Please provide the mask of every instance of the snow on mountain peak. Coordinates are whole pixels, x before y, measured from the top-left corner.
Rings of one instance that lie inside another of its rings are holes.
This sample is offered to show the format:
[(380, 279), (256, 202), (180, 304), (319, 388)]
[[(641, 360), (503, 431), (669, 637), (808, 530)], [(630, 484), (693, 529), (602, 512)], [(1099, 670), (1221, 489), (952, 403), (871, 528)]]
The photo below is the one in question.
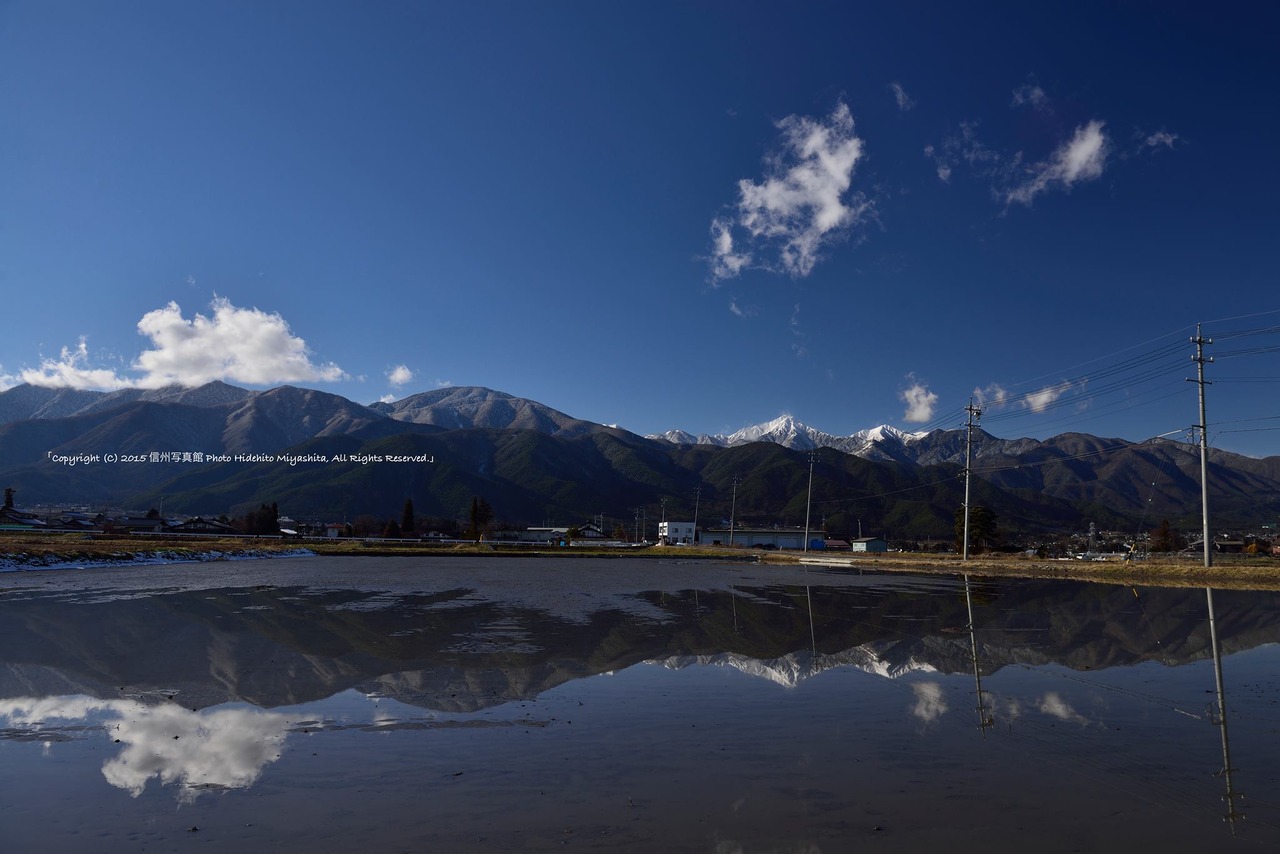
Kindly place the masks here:
[(883, 425), (854, 433), (848, 436), (836, 436), (805, 425), (790, 414), (784, 414), (770, 421), (741, 429), (729, 434), (699, 435), (696, 439), (687, 431), (675, 430), (649, 437), (668, 441), (677, 444), (711, 444), (721, 446), (734, 446), (755, 442), (772, 442), (794, 450), (813, 450), (820, 447), (830, 447), (855, 455), (875, 459), (902, 459), (906, 454), (906, 447), (930, 434), (923, 432), (910, 433), (888, 425)]

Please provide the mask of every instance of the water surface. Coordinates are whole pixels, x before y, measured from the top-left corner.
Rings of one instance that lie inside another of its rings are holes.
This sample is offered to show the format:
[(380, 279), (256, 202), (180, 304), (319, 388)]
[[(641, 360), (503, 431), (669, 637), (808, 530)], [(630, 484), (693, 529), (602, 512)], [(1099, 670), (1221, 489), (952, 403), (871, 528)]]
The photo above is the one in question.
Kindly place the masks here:
[(1266, 850), (1280, 846), (1280, 666), (1276, 593), (1225, 591), (1205, 592), (1049, 582), (864, 574), (848, 571), (632, 560), (307, 558), (170, 566), (0, 575), (0, 842), (4, 850), (505, 851), (584, 849), (717, 852), (992, 851)]

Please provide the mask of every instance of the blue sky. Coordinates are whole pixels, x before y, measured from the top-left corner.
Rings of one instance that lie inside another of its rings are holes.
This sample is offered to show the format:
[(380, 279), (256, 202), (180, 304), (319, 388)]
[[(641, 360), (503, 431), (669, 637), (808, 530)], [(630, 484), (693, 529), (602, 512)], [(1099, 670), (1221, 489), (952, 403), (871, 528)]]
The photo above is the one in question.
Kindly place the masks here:
[(101, 388), (221, 379), (255, 389), (289, 381), (370, 402), (450, 385), (484, 385), (638, 432), (725, 432), (787, 414), (837, 435), (884, 423), (907, 429), (959, 426), (971, 395), (984, 405), (983, 425), (996, 435), (1043, 437), (1072, 430), (1136, 440), (1180, 430), (1197, 421), (1191, 336), (1202, 321), (1210, 355), (1209, 420), (1213, 445), (1256, 455), (1280, 454), (1280, 300), (1275, 283), (1279, 67), (1273, 54), (1280, 13), (1271, 4), (1104, 4), (422, 3), (38, 2), (0, 2), (0, 288), (5, 298), (0, 385), (31, 381)]

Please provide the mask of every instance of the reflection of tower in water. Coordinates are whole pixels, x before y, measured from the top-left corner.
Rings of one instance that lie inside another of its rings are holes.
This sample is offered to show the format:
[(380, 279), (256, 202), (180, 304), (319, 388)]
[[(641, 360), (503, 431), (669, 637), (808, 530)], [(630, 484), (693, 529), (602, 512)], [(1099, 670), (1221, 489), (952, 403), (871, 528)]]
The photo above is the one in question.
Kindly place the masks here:
[(1213, 593), (1212, 588), (1206, 588), (1207, 603), (1212, 654), (1214, 666), (1217, 710), (1210, 709), (1209, 719), (1220, 729), (1223, 758), (1222, 769), (1215, 775), (1225, 779), (1226, 793), (1223, 799), (1226, 804), (1224, 820), (1230, 824), (1232, 835), (1236, 834), (1236, 820), (1246, 818), (1245, 814), (1236, 811), (1236, 799), (1245, 797), (1234, 790), (1232, 773), (1236, 770), (1231, 765), (1224, 682), (1221, 656), (1217, 638)]

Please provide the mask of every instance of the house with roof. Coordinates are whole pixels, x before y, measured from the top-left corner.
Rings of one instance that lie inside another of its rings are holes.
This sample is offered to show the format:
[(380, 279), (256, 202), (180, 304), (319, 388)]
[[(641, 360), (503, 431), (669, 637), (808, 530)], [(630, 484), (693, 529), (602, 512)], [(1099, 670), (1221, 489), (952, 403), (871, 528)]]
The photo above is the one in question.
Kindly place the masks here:
[(239, 534), (240, 532), (229, 524), (213, 519), (206, 519), (197, 515), (180, 523), (165, 525), (164, 530), (169, 533), (190, 534), (205, 534), (222, 535)]
[(38, 517), (34, 512), (20, 509), (15, 506), (14, 501), (15, 491), (11, 488), (5, 488), (4, 503), (0, 511), (0, 529), (43, 529), (48, 527), (46, 522)]

